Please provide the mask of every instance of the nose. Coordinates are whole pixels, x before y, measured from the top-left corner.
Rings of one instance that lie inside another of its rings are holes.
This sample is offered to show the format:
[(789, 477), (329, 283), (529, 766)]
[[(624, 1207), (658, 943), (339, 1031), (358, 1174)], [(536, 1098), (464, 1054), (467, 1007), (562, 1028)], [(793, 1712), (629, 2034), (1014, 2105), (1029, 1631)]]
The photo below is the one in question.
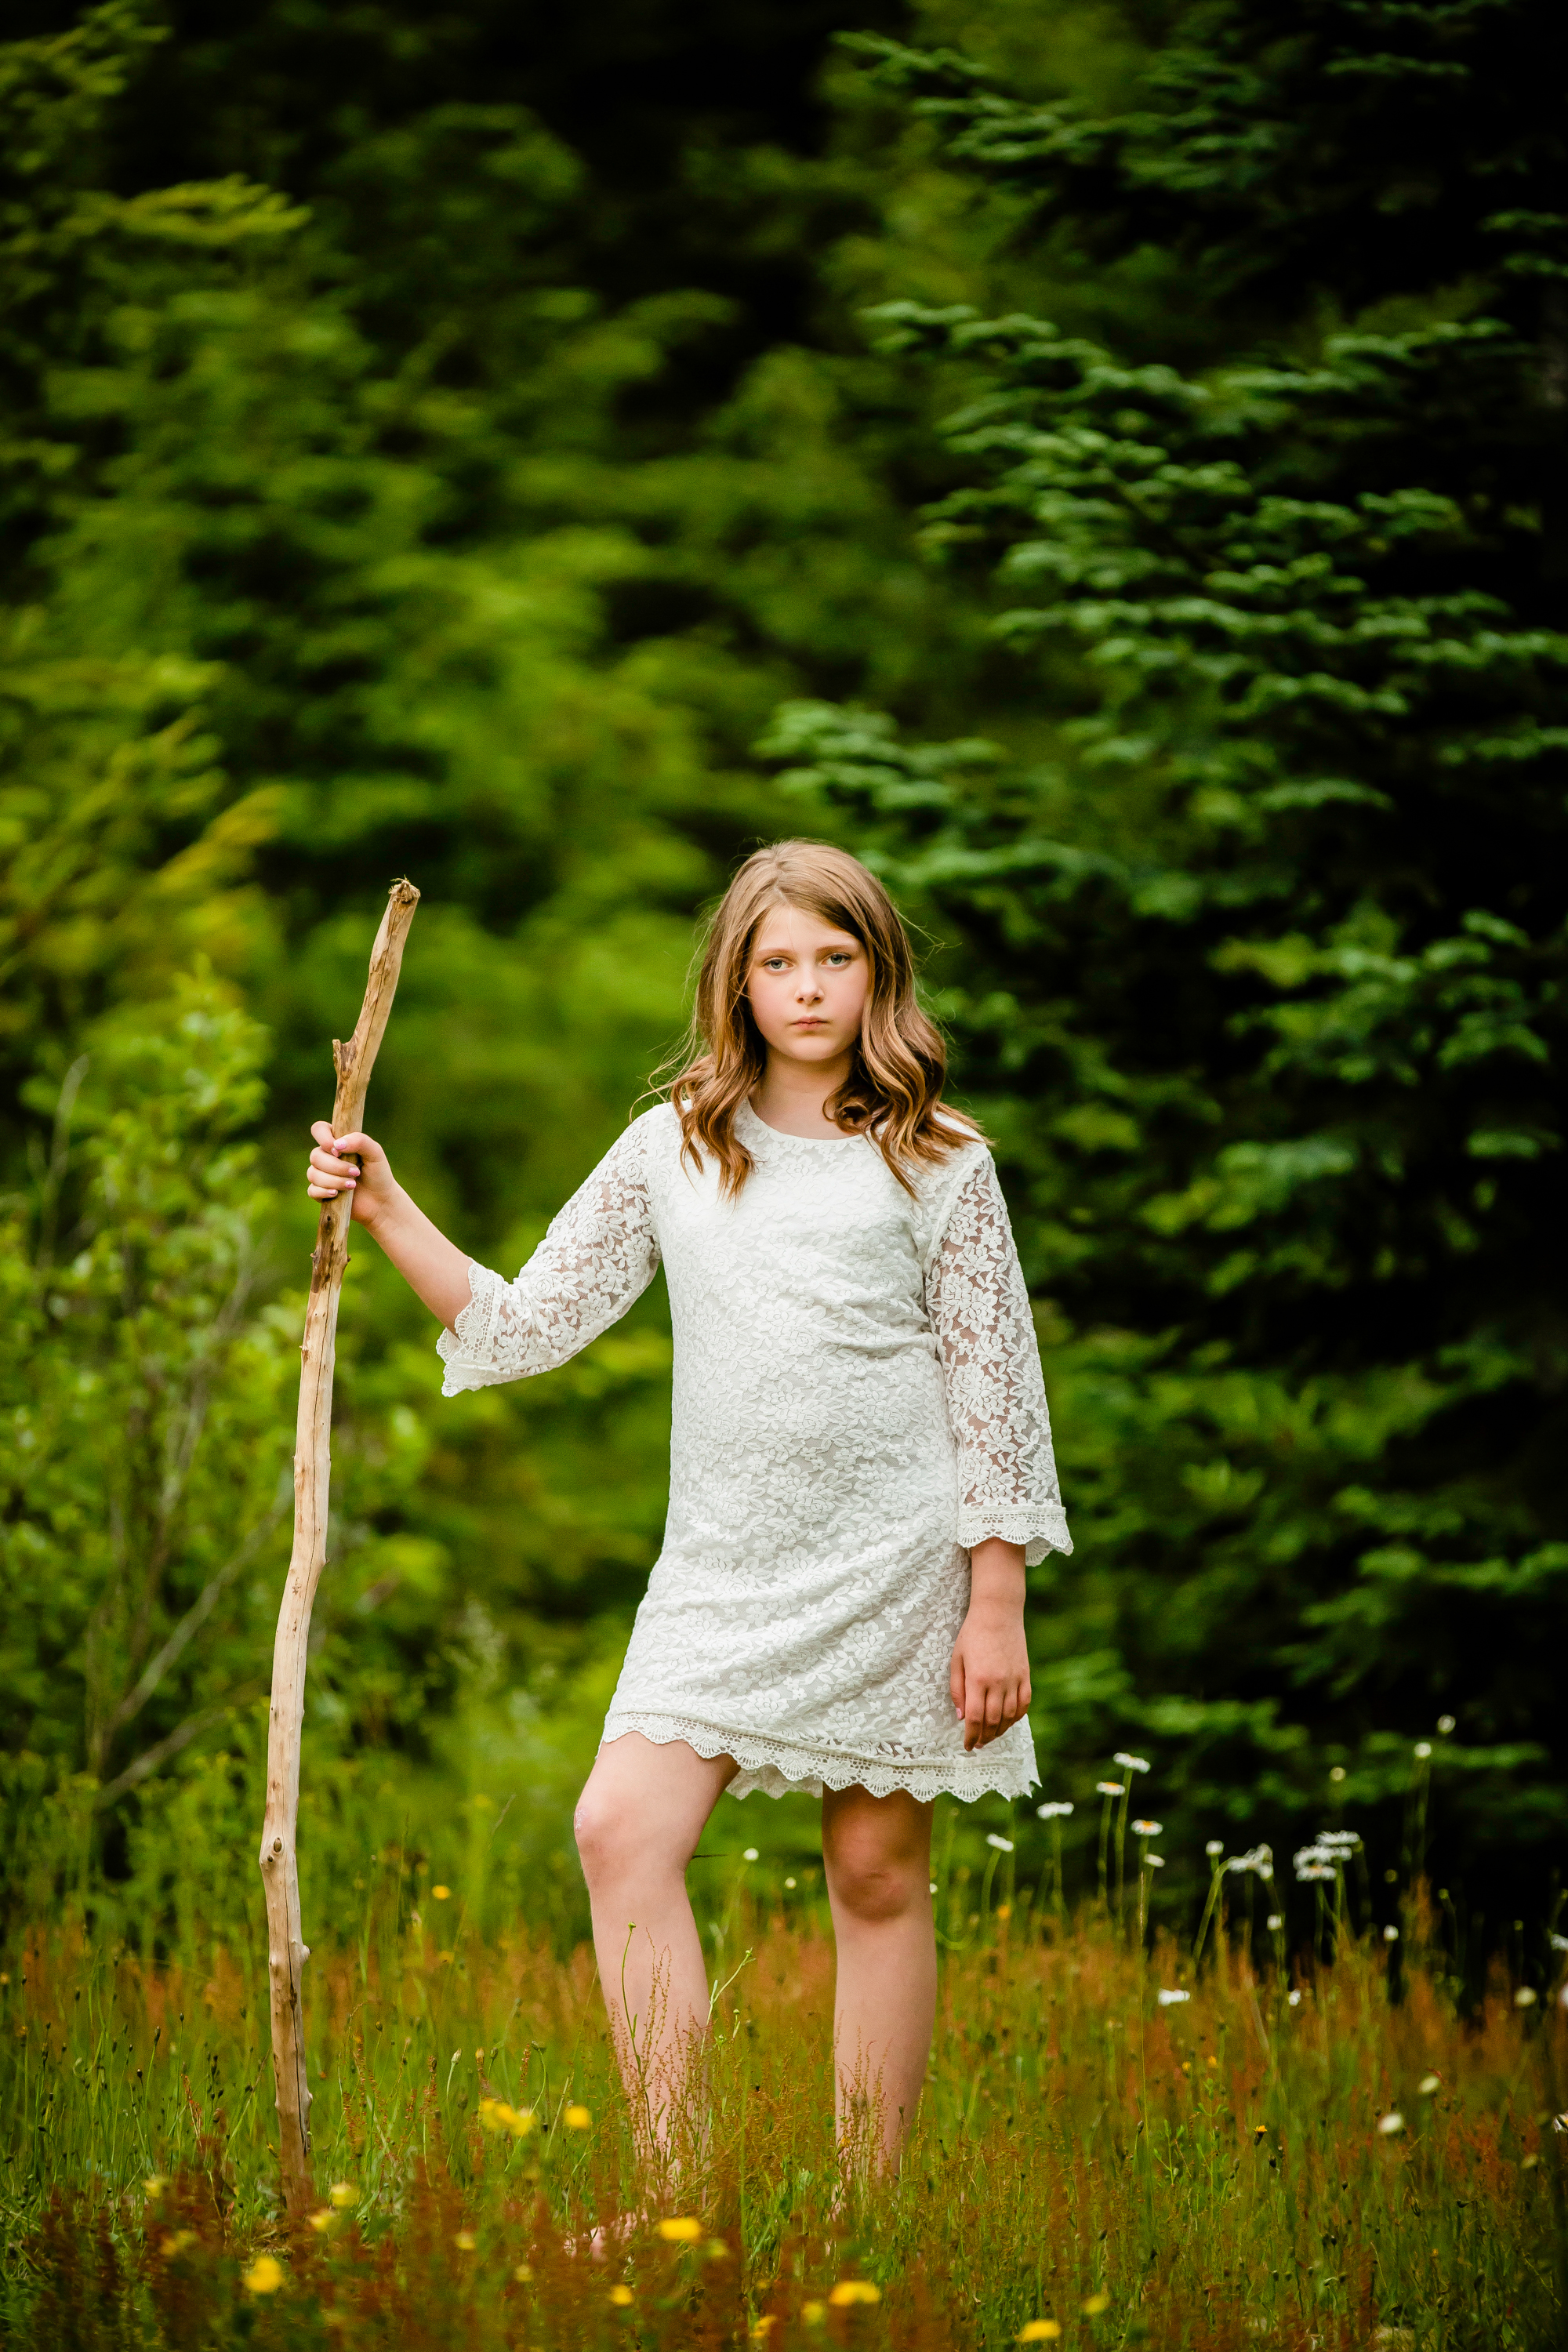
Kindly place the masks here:
[(823, 993), (819, 977), (816, 971), (808, 969), (801, 973), (797, 981), (797, 1000), (803, 1003), (811, 1003), (819, 1001)]

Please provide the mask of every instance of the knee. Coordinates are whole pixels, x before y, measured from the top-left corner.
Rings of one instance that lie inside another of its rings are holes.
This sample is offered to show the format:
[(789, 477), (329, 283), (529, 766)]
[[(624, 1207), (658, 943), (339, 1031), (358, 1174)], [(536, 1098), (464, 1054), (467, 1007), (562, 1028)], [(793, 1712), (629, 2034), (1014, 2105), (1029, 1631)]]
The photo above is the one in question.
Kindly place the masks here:
[(624, 1810), (614, 1805), (590, 1785), (580, 1796), (574, 1816), (574, 1837), (584, 1876), (590, 1888), (612, 1885), (626, 1874), (637, 1848)]
[(868, 1926), (900, 1917), (929, 1899), (927, 1864), (922, 1856), (911, 1857), (868, 1842), (849, 1841), (827, 1862), (827, 1875), (834, 1908), (842, 1915)]
[(672, 1836), (668, 1823), (627, 1798), (626, 1790), (596, 1788), (592, 1780), (580, 1795), (574, 1815), (574, 1837), (584, 1877), (591, 1893), (600, 1895), (622, 1886), (629, 1890), (681, 1877), (689, 1854)]

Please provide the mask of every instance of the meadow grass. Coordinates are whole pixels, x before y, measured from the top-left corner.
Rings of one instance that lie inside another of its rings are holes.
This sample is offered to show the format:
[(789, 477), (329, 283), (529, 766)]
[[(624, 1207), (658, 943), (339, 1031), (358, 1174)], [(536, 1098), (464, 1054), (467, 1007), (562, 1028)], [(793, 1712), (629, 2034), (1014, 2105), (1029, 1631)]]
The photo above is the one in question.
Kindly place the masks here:
[[(81, 1924), (35, 1927), (12, 1952), (0, 1991), (7, 2347), (877, 2347), (1188, 2346), (1551, 2347), (1564, 2341), (1564, 2008), (1551, 1997), (1520, 2006), (1500, 1980), (1478, 2008), (1457, 2013), (1415, 1898), (1398, 1946), (1341, 1935), (1334, 1956), (1253, 1954), (1247, 1935), (1210, 1932), (1204, 1961), (1093, 1906), (1071, 1921), (1002, 1880), (943, 1884), (942, 2001), (928, 2089), (900, 2179), (879, 2184), (835, 2162), (828, 2053), (833, 1958), (818, 1880), (742, 1864), (708, 1878), (716, 1993), (699, 2140), (675, 2187), (640, 2175), (585, 1948), (563, 1956), (528, 1932), (487, 1937), (393, 1852), (349, 1929), (319, 1944), (306, 1974), (318, 2211), (290, 2226), (279, 2207), (261, 1948), (243, 1922), (154, 1961), (92, 1940)], [(606, 2259), (591, 2252), (593, 2224), (637, 2216)]]

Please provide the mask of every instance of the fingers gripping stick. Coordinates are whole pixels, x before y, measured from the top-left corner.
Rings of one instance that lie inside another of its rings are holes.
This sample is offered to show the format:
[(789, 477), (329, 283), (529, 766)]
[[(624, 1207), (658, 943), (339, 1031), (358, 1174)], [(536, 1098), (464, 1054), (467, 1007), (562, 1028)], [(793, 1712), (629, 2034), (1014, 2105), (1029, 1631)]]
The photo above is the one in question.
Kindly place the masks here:
[[(259, 1860), (266, 1896), (272, 2045), (284, 2193), (291, 2213), (310, 2203), (309, 2107), (301, 2000), (302, 1969), (310, 1952), (301, 1938), (296, 1838), (305, 1673), (311, 1609), (324, 1562), (330, 1484), (330, 1441), (336, 1324), (353, 1192), (346, 1185), (321, 1209), (303, 1341), (295, 1458), (295, 1509), (293, 1548), (277, 1629), (269, 1714), (267, 1800)], [(337, 1088), (331, 1124), (332, 1135), (351, 1136), (360, 1129), (371, 1075), (396, 990), (403, 950), (420, 895), (410, 882), (394, 883), (372, 952), (366, 992), (358, 1022), (349, 1042), (332, 1041)]]

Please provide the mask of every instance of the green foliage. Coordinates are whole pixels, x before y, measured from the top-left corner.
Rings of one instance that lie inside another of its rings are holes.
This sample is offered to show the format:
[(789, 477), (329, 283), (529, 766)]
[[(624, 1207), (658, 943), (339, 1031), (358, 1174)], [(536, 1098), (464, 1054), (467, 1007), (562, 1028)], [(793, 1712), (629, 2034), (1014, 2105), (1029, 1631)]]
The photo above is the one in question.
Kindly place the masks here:
[[(1561, 1843), (1565, 1776), (1551, 1675), (1563, 1618), (1561, 1142), (1563, 656), (1557, 25), (1534, 0), (1386, 13), (1219, 0), (1179, 17), (933, 0), (906, 22), (865, 9), (600, 10), (589, 55), (565, 17), (516, 38), (512, 11), (380, 5), (326, 19), (259, 0), (226, 18), (110, 0), (0, 50), (0, 1048), (16, 1397), (61, 1432), (18, 1528), (60, 1520), (48, 1617), (11, 1619), (0, 1699), (17, 1822), (52, 1787), (72, 1856), (100, 1780), (121, 1885), (159, 1885), (163, 1799), (246, 1809), (283, 1529), (267, 1537), (132, 1719), (114, 1713), (262, 1511), (290, 1420), (288, 1299), (310, 1244), (297, 1173), (388, 877), (408, 870), (426, 893), (370, 1111), (410, 1188), (468, 1247), (510, 1269), (618, 1128), (679, 1024), (694, 919), (753, 839), (820, 826), (881, 862), (931, 936), (930, 985), (1001, 1154), (1039, 1309), (1078, 1552), (1037, 1580), (1038, 1729), (1053, 1774), (1080, 1798), (1118, 1740), (1161, 1746), (1187, 1846), (1218, 1816), (1315, 1828), (1324, 1792), (1397, 1811), (1413, 1739), (1446, 1710), (1443, 1871)], [(668, 1339), (658, 1297), (552, 1381), (438, 1405), (426, 1320), (366, 1247), (345, 1295), (331, 1562), (321, 1599), (310, 1739), (348, 1776), (313, 1823), (323, 1895), (352, 1870), (363, 1800), (424, 1819), (491, 1758), (543, 1798), (496, 1885), (569, 1882), (563, 1795), (663, 1520)], [(92, 1458), (83, 1367), (163, 1439), (244, 1229), (257, 1266), (181, 1517), (115, 1550), (134, 1458)], [(150, 1171), (200, 1127), (174, 1040), (196, 1014), (234, 1061), (221, 1200), (192, 1154), (160, 1178), (161, 1330), (133, 1352), (103, 1175), (111, 1116)], [(51, 1179), (55, 1108), (85, 1055), (72, 1155)], [(192, 1722), (190, 1744), (132, 1790), (125, 1771)], [(46, 1202), (85, 1239), (39, 1257)], [(164, 1543), (142, 1633), (134, 1593)]]
[[(806, 352), (768, 352), (728, 406), (732, 355), (692, 422), (681, 389), (736, 308), (718, 285), (676, 281), (636, 205), (605, 215), (584, 159), (473, 57), (407, 76), (407, 35), (363, 18), (348, 37), (387, 69), (352, 121), (283, 10), (263, 15), (226, 55), (117, 4), (7, 51), (6, 233), (32, 272), (10, 278), (5, 671), (0, 706), (0, 949), (7, 960), (5, 1158), (18, 1182), (62, 1080), (106, 1018), (161, 998), (196, 961), (271, 1028), (272, 1168), (289, 1187), (268, 1287), (303, 1269), (308, 1218), (296, 1189), (303, 1120), (327, 1108), (327, 1040), (350, 1024), (387, 873), (414, 870), (426, 895), (372, 1111), (418, 1196), (488, 1258), (514, 1265), (616, 1129), (680, 1021), (692, 914), (765, 820), (765, 796), (737, 762), (800, 658), (885, 688), (912, 673), (939, 603), (904, 542), (901, 514), (854, 450), (833, 373)], [(597, 1688), (658, 1544), (665, 1498), (668, 1344), (658, 1299), (547, 1387), (440, 1407), (426, 1318), (367, 1251), (356, 1253), (342, 1328), (333, 1557), (319, 1608), (311, 1724), (320, 1749), (454, 1770), (511, 1696)], [(26, 1753), (26, 1792), (99, 1763), (111, 1787), (137, 1750), (101, 1757), (79, 1706), (86, 1671), (68, 1631), (6, 1690), (6, 1746)], [(273, 114), (225, 146), (211, 104), (174, 101), (153, 171), (135, 156), (149, 110), (260, 64)], [(223, 1704), (232, 1683), (213, 1641), (190, 1645), (159, 1737)], [(287, 1549), (281, 1528), (264, 1544), (253, 1612), (233, 1626), (252, 1682), (266, 1670), (265, 1595)], [(753, 220), (791, 195), (794, 159), (761, 145), (752, 154)], [(758, 125), (679, 119), (714, 170)], [(288, 1381), (256, 1392), (257, 1426), (285, 1443)], [(136, 1874), (137, 1811), (120, 1801), (110, 1858)], [(800, 161), (801, 235), (834, 195)], [(241, 155), (289, 171), (287, 198), (235, 172)], [(48, 1738), (35, 1733), (26, 1675), (55, 1695)], [(205, 1588), (196, 1557), (178, 1562), (180, 1605)], [(802, 93), (767, 94), (797, 141)], [(256, 1756), (231, 1719), (222, 1733), (246, 1772)], [(552, 1801), (542, 1845), (559, 1847), (565, 1809)], [(146, 1068), (141, 1110), (156, 1121), (158, 1074)]]
[[(1331, 1756), (1362, 1801), (1394, 1793), (1382, 1729), (1458, 1717), (1458, 1744), (1444, 1749), (1471, 1864), (1498, 1838), (1560, 1841), (1563, 1758), (1552, 1657), (1565, 1596), (1563, 1303), (1555, 1227), (1567, 950), (1561, 904), (1568, 684), (1558, 541), (1539, 500), (1551, 320), (1506, 250), (1457, 319), (1319, 335), (1310, 354), (1185, 373), (1162, 361), (1134, 364), (1036, 318), (896, 302), (878, 314), (885, 344), (968, 370), (971, 396), (943, 429), (973, 480), (927, 511), (927, 543), (951, 562), (995, 565), (997, 634), (1027, 661), (1065, 639), (1079, 649), (1079, 701), (1050, 767), (978, 761), (974, 746), (906, 749), (885, 720), (809, 704), (787, 709), (765, 748), (790, 762), (784, 782), (875, 853), (942, 940), (942, 1002), (1008, 1162), (1031, 1274), (1044, 1290), (1066, 1481), (1081, 1550), (1040, 1576), (1041, 1712), (1064, 1759), (1088, 1760), (1113, 1708), (1131, 1740), (1184, 1738), (1190, 1802), (1315, 1806)], [(880, 48), (883, 72), (928, 89), (956, 154), (1110, 238), (1156, 187), (1226, 297), (1279, 256), (1239, 197), (1243, 133), (1271, 121), (1275, 16), (1239, 6), (1206, 17), (1156, 82), (1232, 110), (1228, 142), (1194, 109), (1091, 130), (972, 87), (962, 62)], [(1346, 311), (1409, 255), (1340, 248), (1318, 219), (1312, 265)], [(1487, 160), (1429, 147), (1423, 164), (1450, 206), (1494, 203)], [(1263, 143), (1279, 204), (1320, 205), (1300, 148)], [(1325, 73), (1370, 70), (1368, 24), (1342, 16)], [(1542, 138), (1517, 167), (1549, 176), (1555, 150)]]
[(264, 1685), (268, 1587), (257, 1571), (284, 1521), (289, 1495), (289, 1318), (258, 1300), (268, 1200), (254, 1184), (255, 1146), (237, 1140), (259, 1109), (257, 1025), (190, 988), (158, 1026), (106, 1024), (68, 1073), (54, 1105), (52, 1149), (28, 1200), (10, 1203), (4, 1253), (5, 1396), (0, 1420), (5, 1506), (3, 1561), (7, 1641), (3, 1670), (12, 1727), (14, 1781), (37, 1789), (40, 1767), (89, 1776), (100, 1803), (111, 1803)]
[(1310, 332), (1388, 300), (1420, 303), (1439, 288), (1459, 311), (1478, 307), (1462, 290), (1479, 278), (1511, 314), (1539, 310), (1543, 289), (1564, 269), (1561, 183), (1565, 139), (1549, 73), (1563, 59), (1563, 25), (1545, 0), (1509, 0), (1483, 10), (1442, 0), (1373, 12), (1351, 0), (1304, 9), (1275, 0), (1207, 0), (1170, 21), (1121, 86), (1018, 87), (1017, 58), (1005, 58), (1014, 88), (997, 87), (995, 38), (1006, 21), (983, 21), (964, 49), (919, 50), (874, 33), (847, 43), (937, 128), (948, 153), (1022, 204), (1035, 237), (1061, 226), (1087, 258), (1113, 267), (1143, 247), (1175, 260), (1187, 290), (1187, 332), (1235, 341), (1267, 322)]

